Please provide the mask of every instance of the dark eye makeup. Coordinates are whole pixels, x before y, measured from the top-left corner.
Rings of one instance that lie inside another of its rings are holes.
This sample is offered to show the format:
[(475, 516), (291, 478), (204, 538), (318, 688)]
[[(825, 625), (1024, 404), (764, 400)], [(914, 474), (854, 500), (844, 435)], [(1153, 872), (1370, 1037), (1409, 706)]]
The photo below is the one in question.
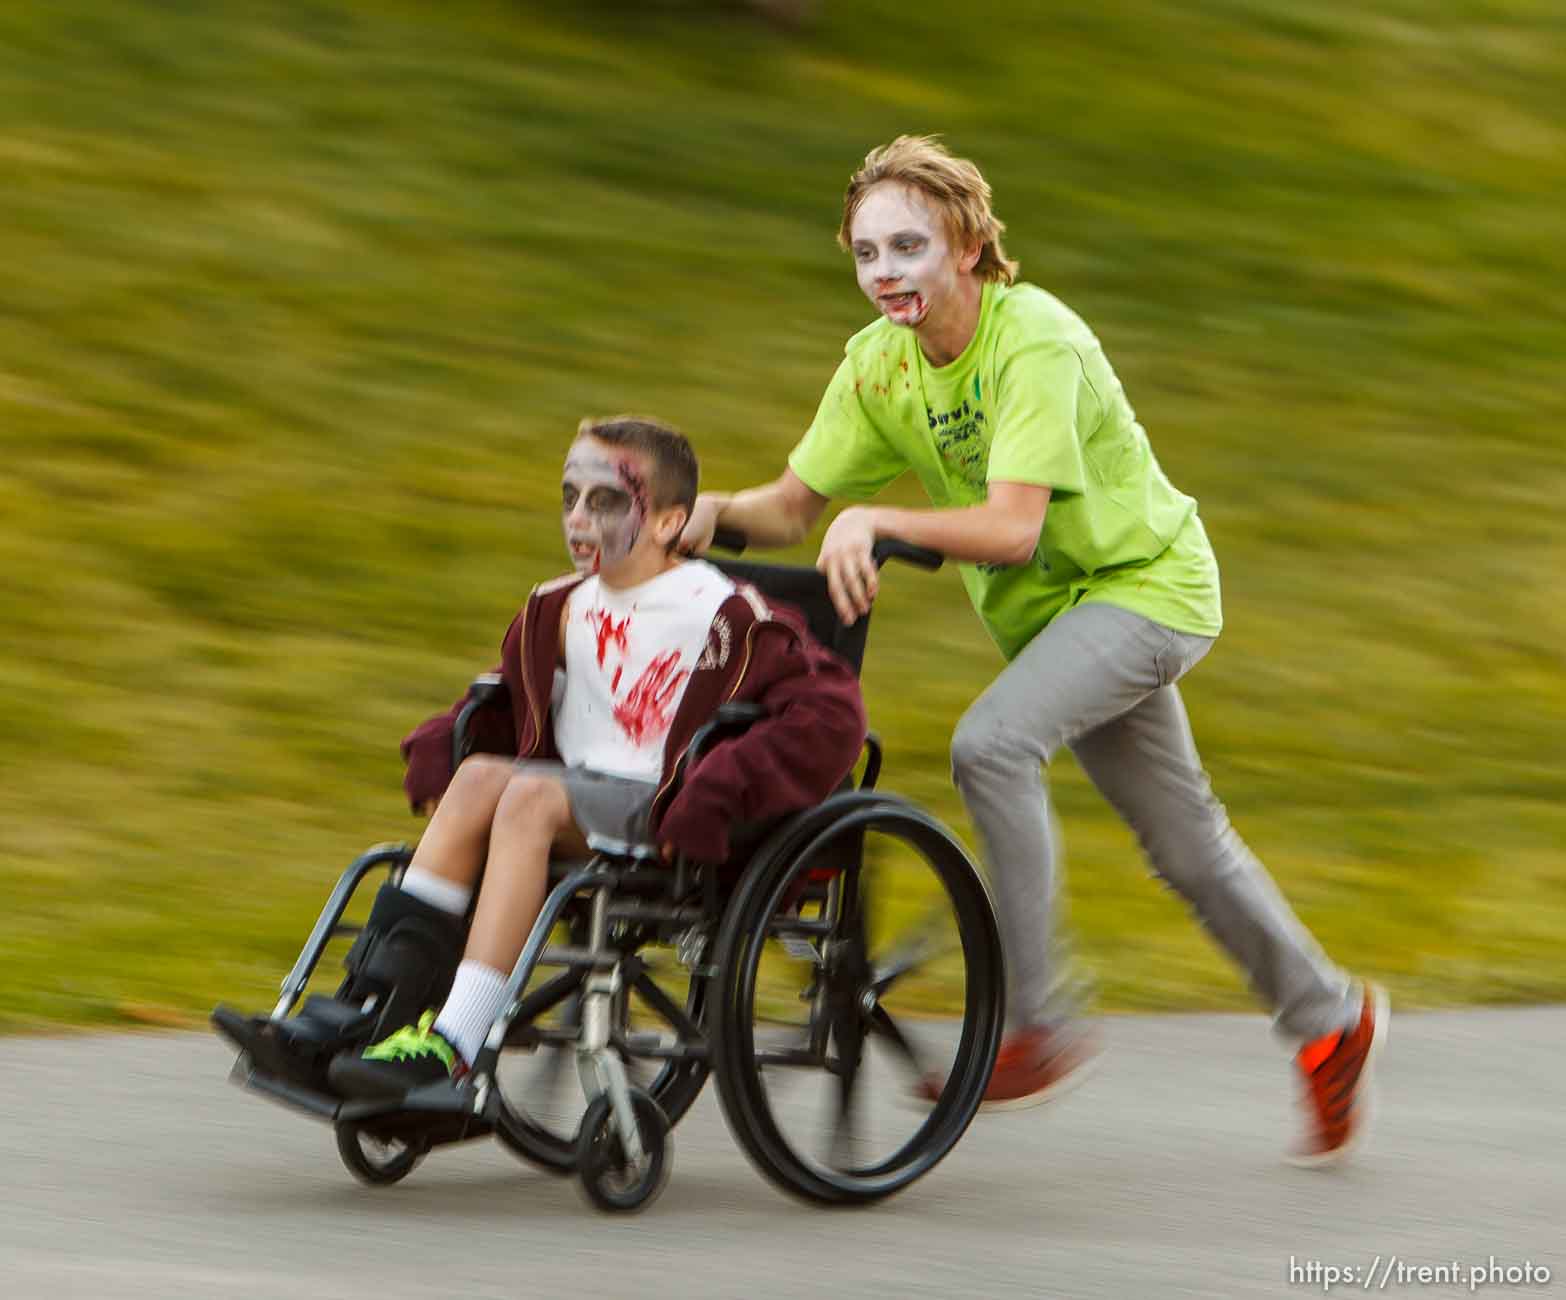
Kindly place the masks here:
[(623, 513), (630, 508), (630, 497), (625, 492), (610, 488), (595, 488), (587, 493), (587, 506), (593, 513)]
[[(585, 504), (588, 511), (595, 514), (620, 514), (629, 510), (631, 502), (629, 495), (621, 490), (605, 486), (589, 488), (585, 495)], [(571, 485), (563, 485), (561, 500), (562, 511), (570, 512), (584, 496), (577, 488)]]

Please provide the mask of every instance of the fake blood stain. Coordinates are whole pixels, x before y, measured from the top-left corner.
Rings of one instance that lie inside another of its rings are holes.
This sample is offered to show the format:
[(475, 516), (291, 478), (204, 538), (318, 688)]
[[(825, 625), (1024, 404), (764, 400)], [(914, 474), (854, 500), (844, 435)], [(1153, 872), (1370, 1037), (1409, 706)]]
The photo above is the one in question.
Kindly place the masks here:
[(631, 509), (628, 518), (628, 531), (624, 544), (624, 551), (628, 554), (638, 539), (641, 525), (646, 519), (648, 511), (648, 493), (645, 479), (628, 460), (621, 460), (616, 467), (618, 477), (631, 501)]
[(607, 611), (589, 610), (586, 615), (587, 621), (595, 626), (597, 665), (604, 666), (607, 649), (612, 643), (623, 656), (628, 650), (629, 614), (617, 621)]
[(665, 711), (689, 672), (675, 670), (680, 656), (678, 651), (670, 651), (653, 659), (623, 699), (614, 706), (613, 717), (633, 744), (641, 745), (667, 731), (671, 721)]

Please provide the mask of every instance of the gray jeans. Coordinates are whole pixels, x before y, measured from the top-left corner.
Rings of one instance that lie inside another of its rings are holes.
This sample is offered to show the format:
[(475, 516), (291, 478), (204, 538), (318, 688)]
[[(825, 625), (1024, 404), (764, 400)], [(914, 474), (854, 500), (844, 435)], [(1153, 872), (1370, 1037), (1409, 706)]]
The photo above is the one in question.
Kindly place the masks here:
[(1041, 767), (1064, 745), (1134, 833), (1154, 871), (1186, 900), (1206, 929), (1247, 974), (1253, 989), (1272, 1009), (1279, 1034), (1301, 1041), (1346, 1027), (1359, 1015), (1359, 994), (1328, 960), (1232, 827), (1202, 768), (1176, 682), (1209, 651), (1213, 639), (1178, 632), (1113, 605), (1080, 604), (1051, 622), (976, 700), (960, 721), (952, 742), (953, 777), (981, 837), (995, 889), (1008, 973), (1008, 1016), (1014, 1026), (1046, 1021), (1054, 964), (1055, 849)]

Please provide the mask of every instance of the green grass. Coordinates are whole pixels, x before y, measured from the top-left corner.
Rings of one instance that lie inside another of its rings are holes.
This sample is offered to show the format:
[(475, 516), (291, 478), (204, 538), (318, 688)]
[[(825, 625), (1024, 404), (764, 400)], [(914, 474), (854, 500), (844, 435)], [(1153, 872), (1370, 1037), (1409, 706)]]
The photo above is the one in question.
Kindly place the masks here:
[[(1173, 480), (1199, 497), (1223, 566), (1229, 630), (1185, 691), (1205, 758), (1237, 824), (1335, 957), (1386, 979), (1406, 1005), (1566, 997), (1566, 776), (1566, 600), (1566, 394), (1558, 251), (1566, 245), (1566, 129), (1558, 98), (1566, 25), (1545, 1), (1141, 0), (1085, 11), (977, 0), (965, 6), (826, 2), (814, 27), (783, 33), (722, 4), (286, 1), (240, 6), (30, 2), (0, 9), (0, 572), (1, 1025), (13, 1028), (201, 1012), (220, 999), (266, 1005), (338, 870), (367, 843), (416, 833), (401, 803), (396, 739), (483, 669), (530, 582), (562, 569), (553, 505), (560, 455), (580, 415), (646, 409), (689, 429), (713, 486), (771, 476), (807, 422), (844, 340), (868, 315), (832, 239), (841, 184), (866, 147), (902, 130), (938, 130), (986, 167), (1026, 274), (1073, 303), (1100, 332)], [(1070, 851), (1071, 915), (1111, 1008), (1249, 1006), (1239, 979), (1139, 865), (1133, 844), (1067, 759), (1053, 772)], [(866, 683), (894, 785), (965, 828), (945, 772), (950, 725), (999, 665), (951, 575), (896, 574), (877, 613)]]

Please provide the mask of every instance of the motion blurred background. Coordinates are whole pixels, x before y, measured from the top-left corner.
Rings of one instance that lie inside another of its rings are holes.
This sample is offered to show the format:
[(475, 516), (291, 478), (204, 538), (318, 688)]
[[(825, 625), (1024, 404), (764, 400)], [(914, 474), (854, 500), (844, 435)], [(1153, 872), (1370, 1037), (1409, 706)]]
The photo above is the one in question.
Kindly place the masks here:
[[(532, 583), (564, 569), (556, 509), (559, 459), (580, 417), (636, 409), (675, 421), (695, 438), (708, 487), (740, 487), (776, 474), (867, 307), (833, 238), (843, 183), (869, 147), (897, 133), (935, 131), (986, 169), (1025, 276), (1063, 297), (1098, 330), (1172, 480), (1198, 497), (1224, 571), (1228, 631), (1186, 689), (1200, 747), (1236, 822), (1335, 958), (1386, 981), (1402, 1006), (1566, 998), (1566, 775), (1565, 321), (1560, 258), (1566, 243), (1566, 19), (1550, 0), (1127, 0), (1111, 6), (927, 2), (257, 0), (19, 3), (0, 6), (0, 491), (0, 1027), (195, 1021), (217, 1000), (267, 1006), (337, 871), (369, 843), (418, 833), (400, 794), (397, 739), (495, 661), (500, 635)], [(1071, 914), (1106, 1008), (1250, 1007), (1239, 979), (1143, 870), (1129, 836), (1066, 758), (1052, 773), (1069, 846)], [(946, 776), (950, 726), (1000, 665), (955, 579), (899, 570), (883, 584), (865, 682), (894, 787), (967, 828)]]

